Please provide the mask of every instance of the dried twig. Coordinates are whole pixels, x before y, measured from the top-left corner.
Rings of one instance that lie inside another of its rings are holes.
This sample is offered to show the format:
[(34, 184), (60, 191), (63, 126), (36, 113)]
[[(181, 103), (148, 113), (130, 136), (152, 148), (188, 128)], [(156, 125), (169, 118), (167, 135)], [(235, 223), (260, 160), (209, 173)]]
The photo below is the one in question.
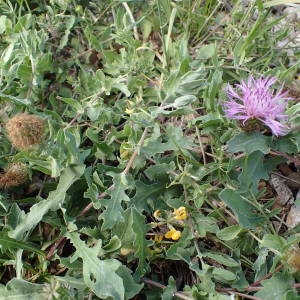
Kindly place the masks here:
[[(253, 292), (261, 290), (263, 287), (260, 285), (261, 281), (265, 280), (271, 277), (276, 273), (280, 271), (283, 267), (282, 263), (281, 265), (277, 266), (273, 272), (270, 272), (264, 276), (260, 279), (251, 284), (246, 290), (248, 292)], [(253, 296), (242, 293), (236, 291), (236, 289), (230, 288), (220, 288), (222, 289), (217, 289), (218, 292), (222, 292), (230, 294), (232, 294), (232, 293), (243, 297), (244, 298), (255, 300), (261, 300), (263, 299)], [(293, 287), (296, 288), (300, 288), (300, 284), (294, 284)]]
[(300, 166), (300, 160), (283, 152), (273, 150), (269, 152), (271, 153), (270, 154), (276, 155), (277, 156), (281, 156), (292, 162), (297, 166)]
[(46, 256), (46, 260), (50, 260), (50, 259), (54, 253), (55, 251), (66, 239), (65, 237), (60, 237), (51, 247)]
[(243, 298), (245, 298), (255, 300), (264, 300), (262, 299), (257, 297), (242, 293), (238, 292), (234, 291), (236, 292), (233, 292), (233, 294), (240, 296)]
[[(147, 278), (142, 278), (141, 281), (145, 283), (159, 288), (164, 289), (166, 288), (166, 286), (160, 283), (154, 281)], [(173, 296), (178, 298), (181, 299), (188, 300), (192, 300), (194, 299), (190, 297), (185, 295), (184, 293), (180, 292), (175, 292), (174, 291)]]
[(260, 285), (261, 281), (262, 281), (271, 277), (275, 274), (274, 273), (278, 272), (283, 268), (283, 264), (279, 264), (281, 265), (277, 266), (273, 272), (270, 272), (265, 275), (260, 279), (253, 283), (252, 283), (248, 289), (250, 288), (250, 290), (252, 286), (253, 287)]
[(202, 155), (203, 160), (203, 164), (205, 165), (207, 164), (206, 155), (203, 145), (199, 131), (198, 127), (196, 126), (195, 125), (197, 138), (200, 146), (200, 147)]

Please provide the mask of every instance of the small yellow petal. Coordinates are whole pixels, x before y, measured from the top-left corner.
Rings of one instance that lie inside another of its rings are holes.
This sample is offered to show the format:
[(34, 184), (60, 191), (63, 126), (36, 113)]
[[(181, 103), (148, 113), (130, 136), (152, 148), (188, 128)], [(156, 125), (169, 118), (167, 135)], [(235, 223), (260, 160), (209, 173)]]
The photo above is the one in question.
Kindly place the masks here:
[(130, 115), (131, 114), (135, 111), (132, 109), (130, 109), (126, 108), (125, 111), (125, 113)]
[(153, 214), (154, 218), (158, 219), (159, 218), (161, 217), (161, 213), (160, 210), (156, 210)]
[(176, 230), (174, 229), (171, 230), (165, 233), (165, 238), (170, 239), (171, 239), (173, 234)]
[(126, 256), (133, 252), (133, 249), (127, 248), (122, 248), (120, 249), (120, 253), (122, 256)]
[(120, 157), (122, 160), (126, 159), (130, 156), (130, 152), (127, 150), (123, 150), (125, 151), (120, 151)]
[(154, 240), (156, 243), (160, 243), (163, 239), (163, 235), (156, 235), (154, 236)]
[(165, 238), (174, 240), (174, 241), (178, 240), (181, 236), (181, 232), (176, 230), (177, 229), (172, 229), (165, 234)]
[(180, 239), (181, 235), (181, 232), (180, 231), (176, 231), (172, 234), (172, 238), (171, 236), (172, 240), (176, 241)]
[(173, 217), (177, 220), (185, 220), (187, 217), (187, 212), (185, 207), (179, 207), (178, 209), (174, 209), (174, 210), (175, 217)]

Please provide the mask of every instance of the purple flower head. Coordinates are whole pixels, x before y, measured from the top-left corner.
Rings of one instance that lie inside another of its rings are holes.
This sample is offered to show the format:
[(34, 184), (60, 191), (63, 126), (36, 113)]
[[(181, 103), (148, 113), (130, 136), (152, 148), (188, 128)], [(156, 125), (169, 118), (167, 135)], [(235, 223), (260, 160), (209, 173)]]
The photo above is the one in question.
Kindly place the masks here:
[(283, 86), (275, 93), (271, 87), (276, 81), (276, 79), (272, 77), (260, 78), (255, 80), (251, 75), (247, 82), (243, 81), (235, 86), (236, 90), (235, 91), (231, 85), (228, 85), (226, 93), (229, 100), (223, 106), (227, 118), (235, 119), (241, 121), (244, 126), (246, 121), (253, 119), (259, 120), (271, 129), (272, 133), (277, 136), (286, 134), (288, 130), (288, 125), (280, 123), (287, 120), (287, 115), (285, 114), (285, 110), (287, 103), (291, 98), (287, 97), (287, 92), (282, 92)]

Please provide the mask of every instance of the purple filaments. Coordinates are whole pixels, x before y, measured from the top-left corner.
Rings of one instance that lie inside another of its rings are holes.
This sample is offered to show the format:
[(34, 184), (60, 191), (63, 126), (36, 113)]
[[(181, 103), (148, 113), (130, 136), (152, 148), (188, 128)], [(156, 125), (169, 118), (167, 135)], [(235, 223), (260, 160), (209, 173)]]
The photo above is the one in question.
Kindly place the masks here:
[(224, 104), (223, 108), (227, 118), (239, 120), (244, 126), (246, 121), (253, 119), (259, 120), (271, 129), (272, 133), (277, 136), (286, 134), (288, 131), (288, 126), (283, 123), (287, 120), (287, 116), (285, 113), (287, 102), (292, 98), (287, 97), (287, 93), (282, 91), (282, 87), (275, 93), (271, 86), (276, 82), (275, 78), (271, 77), (255, 79), (251, 75), (247, 82), (243, 81), (239, 84), (235, 85), (235, 89), (229, 84), (226, 92), (228, 99)]

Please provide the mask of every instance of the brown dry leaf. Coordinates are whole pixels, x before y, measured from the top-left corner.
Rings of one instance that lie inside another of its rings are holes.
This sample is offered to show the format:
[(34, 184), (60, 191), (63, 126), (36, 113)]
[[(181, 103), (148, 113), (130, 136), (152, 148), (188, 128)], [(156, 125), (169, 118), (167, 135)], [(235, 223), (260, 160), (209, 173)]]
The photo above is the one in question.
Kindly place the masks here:
[(293, 194), (291, 190), (287, 185), (285, 179), (282, 178), (278, 175), (274, 173), (272, 173), (270, 177), (270, 183), (276, 192), (278, 196), (277, 199), (278, 204), (282, 206), (288, 204), (290, 204), (294, 202), (294, 198)]
[(288, 179), (286, 183), (290, 188), (295, 189), (299, 189), (300, 187), (300, 174), (296, 172), (292, 172), (292, 173), (288, 175)]

